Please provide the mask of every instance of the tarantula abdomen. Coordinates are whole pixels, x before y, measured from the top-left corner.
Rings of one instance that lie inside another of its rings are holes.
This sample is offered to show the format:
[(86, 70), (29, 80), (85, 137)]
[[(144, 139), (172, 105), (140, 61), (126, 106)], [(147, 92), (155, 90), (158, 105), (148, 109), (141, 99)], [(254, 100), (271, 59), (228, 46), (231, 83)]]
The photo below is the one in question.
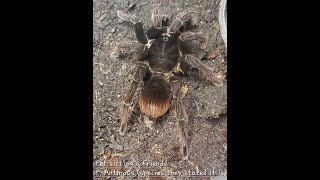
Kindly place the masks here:
[(170, 93), (170, 87), (164, 78), (159, 75), (153, 75), (147, 82), (142, 92), (142, 94), (139, 102), (141, 111), (146, 115), (150, 117), (154, 117), (155, 118), (164, 116), (168, 111), (171, 106)]

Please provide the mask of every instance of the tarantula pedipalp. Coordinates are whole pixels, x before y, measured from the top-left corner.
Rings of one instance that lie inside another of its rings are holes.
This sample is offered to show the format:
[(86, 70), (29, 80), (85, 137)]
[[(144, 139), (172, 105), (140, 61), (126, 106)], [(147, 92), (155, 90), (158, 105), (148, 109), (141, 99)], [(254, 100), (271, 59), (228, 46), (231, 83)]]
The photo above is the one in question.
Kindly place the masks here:
[[(132, 14), (136, 4), (123, 11), (117, 11), (118, 17), (133, 24), (135, 29), (135, 34), (138, 41), (143, 45), (140, 52), (137, 53), (135, 58), (137, 63), (137, 68), (135, 73), (128, 93), (124, 101), (125, 103), (121, 110), (121, 117), (120, 134), (125, 135), (128, 123), (132, 115), (132, 110), (135, 105), (133, 99), (136, 91), (145, 81), (139, 101), (140, 110), (150, 122), (154, 122), (159, 118), (165, 115), (172, 106), (175, 111), (176, 119), (179, 130), (179, 134), (183, 159), (188, 159), (188, 146), (186, 134), (186, 125), (188, 118), (183, 101), (183, 92), (181, 91), (182, 83), (182, 75), (189, 74), (192, 69), (196, 68), (201, 76), (218, 86), (221, 86), (224, 80), (224, 76), (213, 72), (210, 68), (206, 67), (200, 60), (192, 55), (194, 48), (191, 41), (195, 40), (204, 41), (204, 37), (191, 31), (195, 26), (193, 23), (193, 19), (197, 14), (193, 12), (180, 14), (173, 20), (165, 16), (161, 16), (159, 12), (159, 7), (155, 5), (151, 18), (153, 22), (153, 26), (149, 28), (145, 33), (142, 21)], [(148, 73), (148, 78), (144, 79)]]

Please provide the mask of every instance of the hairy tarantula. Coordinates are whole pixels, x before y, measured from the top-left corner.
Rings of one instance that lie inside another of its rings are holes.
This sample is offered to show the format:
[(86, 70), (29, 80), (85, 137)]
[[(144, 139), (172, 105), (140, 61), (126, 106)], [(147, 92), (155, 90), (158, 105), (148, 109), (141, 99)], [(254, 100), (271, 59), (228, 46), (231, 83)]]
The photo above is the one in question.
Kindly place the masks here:
[(138, 65), (128, 92), (124, 100), (124, 105), (121, 110), (121, 117), (120, 134), (125, 135), (128, 123), (132, 115), (132, 110), (135, 105), (133, 101), (134, 95), (136, 91), (140, 86), (144, 85), (139, 102), (140, 110), (145, 116), (145, 123), (153, 124), (157, 119), (165, 115), (172, 106), (175, 111), (177, 126), (179, 129), (179, 135), (181, 143), (181, 150), (183, 159), (188, 159), (188, 143), (186, 135), (186, 126), (188, 119), (183, 101), (182, 80), (182, 76), (188, 74), (195, 68), (201, 76), (216, 85), (221, 86), (225, 78), (223, 75), (213, 72), (213, 70), (207, 67), (197, 58), (191, 54), (195, 50), (190, 45), (192, 40), (199, 40), (203, 43), (205, 38), (199, 34), (189, 31), (195, 26), (193, 19), (197, 14), (194, 12), (184, 13), (180, 13), (175, 19), (171, 19), (165, 15), (160, 15), (158, 6), (154, 8), (151, 18), (154, 24), (145, 32), (143, 27), (143, 23), (133, 14), (136, 4), (134, 4), (125, 10), (117, 12), (118, 17), (126, 21), (130, 22), (134, 25), (136, 38), (142, 45), (141, 51), (136, 54), (135, 59)]

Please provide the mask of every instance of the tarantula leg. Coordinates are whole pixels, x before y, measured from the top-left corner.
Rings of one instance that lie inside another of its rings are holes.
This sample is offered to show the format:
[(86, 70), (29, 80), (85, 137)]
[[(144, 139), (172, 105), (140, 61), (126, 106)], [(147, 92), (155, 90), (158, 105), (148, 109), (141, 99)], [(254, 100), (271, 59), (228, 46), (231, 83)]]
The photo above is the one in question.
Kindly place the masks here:
[(173, 76), (175, 77), (170, 80), (171, 89), (173, 96), (175, 110), (177, 122), (177, 126), (181, 143), (181, 149), (182, 155), (184, 160), (187, 160), (189, 155), (188, 149), (188, 145), (186, 129), (186, 125), (188, 122), (188, 117), (184, 106), (184, 102), (182, 100), (181, 81), (181, 80), (176, 77), (178, 76)]
[[(148, 59), (149, 55), (149, 49), (147, 48), (144, 47), (146, 46), (141, 46), (143, 47), (139, 47), (141, 48), (140, 51), (135, 52), (135, 55), (134, 56), (137, 61), (144, 61)], [(141, 52), (143, 53), (140, 53)]]
[(199, 40), (200, 42), (204, 42), (206, 41), (205, 37), (201, 34), (196, 33), (189, 31), (185, 32), (183, 32), (179, 37), (179, 41), (187, 42), (190, 41), (195, 40)]
[(161, 26), (162, 19), (160, 11), (160, 4), (157, 4), (153, 6), (151, 17), (151, 20), (154, 26), (158, 28), (161, 28), (162, 24)]
[(126, 97), (124, 99), (124, 104), (121, 110), (120, 119), (121, 119), (121, 123), (119, 131), (120, 131), (120, 135), (124, 135), (126, 132), (127, 126), (130, 119), (132, 115), (133, 107), (133, 98), (136, 91), (139, 86), (143, 80), (143, 78), (145, 75), (148, 69), (140, 65), (137, 67), (136, 74), (135, 72), (134, 77)]
[(146, 35), (145, 34), (142, 22), (138, 22), (134, 24), (136, 37), (139, 42), (143, 44), (147, 44), (148, 43), (148, 39)]
[(150, 39), (155, 39), (161, 35), (162, 31), (163, 30), (154, 26), (153, 26), (151, 27), (147, 30), (147, 37)]
[(136, 6), (136, 4), (134, 4), (127, 9), (123, 11), (117, 11), (117, 16), (121, 19), (131, 22), (133, 25), (134, 23), (135, 33), (136, 37), (139, 42), (143, 44), (147, 44), (148, 43), (148, 39), (144, 32), (143, 25), (142, 21), (136, 16), (133, 14), (132, 13), (132, 12)]
[(150, 39), (156, 39), (160, 34), (161, 36), (162, 30), (162, 18), (160, 14), (161, 14), (159, 8), (160, 4), (156, 4), (158, 5), (154, 5), (153, 10), (152, 8), (151, 20), (153, 24), (153, 26), (148, 29), (147, 32), (147, 37)]
[(138, 22), (138, 20), (136, 16), (132, 14), (132, 13), (136, 6), (136, 2), (135, 4), (131, 5), (129, 8), (122, 11), (117, 11), (117, 16), (123, 20), (128, 21), (134, 24), (134, 23)]
[(221, 74), (217, 73), (214, 73), (212, 69), (206, 66), (197, 58), (189, 54), (182, 56), (180, 60), (181, 66), (183, 71), (187, 72), (193, 69), (194, 68), (198, 69), (199, 72), (202, 77), (208, 80), (217, 86), (222, 86), (223, 82), (224, 82), (225, 76)]
[(179, 49), (182, 53), (183, 54), (197, 54), (199, 50), (200, 47), (201, 49), (200, 45), (207, 42), (207, 40), (202, 34), (191, 32), (193, 31), (182, 32), (178, 39)]
[[(179, 14), (178, 17), (175, 18), (170, 27), (170, 30), (173, 32), (181, 32), (181, 33), (186, 31), (187, 27), (187, 23), (191, 26), (195, 26), (196, 22), (195, 20), (194, 22), (194, 17), (198, 16), (198, 14), (194, 12), (188, 12), (190, 13)], [(179, 30), (182, 26), (184, 27), (182, 32)], [(182, 17), (179, 17), (180, 16)]]

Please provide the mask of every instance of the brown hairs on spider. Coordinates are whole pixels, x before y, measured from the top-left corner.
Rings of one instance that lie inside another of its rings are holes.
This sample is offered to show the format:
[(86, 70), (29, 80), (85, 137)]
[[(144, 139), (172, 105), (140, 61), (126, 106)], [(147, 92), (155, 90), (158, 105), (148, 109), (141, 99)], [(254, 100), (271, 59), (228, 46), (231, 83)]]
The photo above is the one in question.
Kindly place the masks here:
[(165, 115), (171, 106), (170, 97), (170, 88), (168, 84), (164, 78), (158, 75), (153, 75), (146, 84), (143, 91), (139, 102), (141, 111), (146, 115), (150, 117), (160, 117)]

